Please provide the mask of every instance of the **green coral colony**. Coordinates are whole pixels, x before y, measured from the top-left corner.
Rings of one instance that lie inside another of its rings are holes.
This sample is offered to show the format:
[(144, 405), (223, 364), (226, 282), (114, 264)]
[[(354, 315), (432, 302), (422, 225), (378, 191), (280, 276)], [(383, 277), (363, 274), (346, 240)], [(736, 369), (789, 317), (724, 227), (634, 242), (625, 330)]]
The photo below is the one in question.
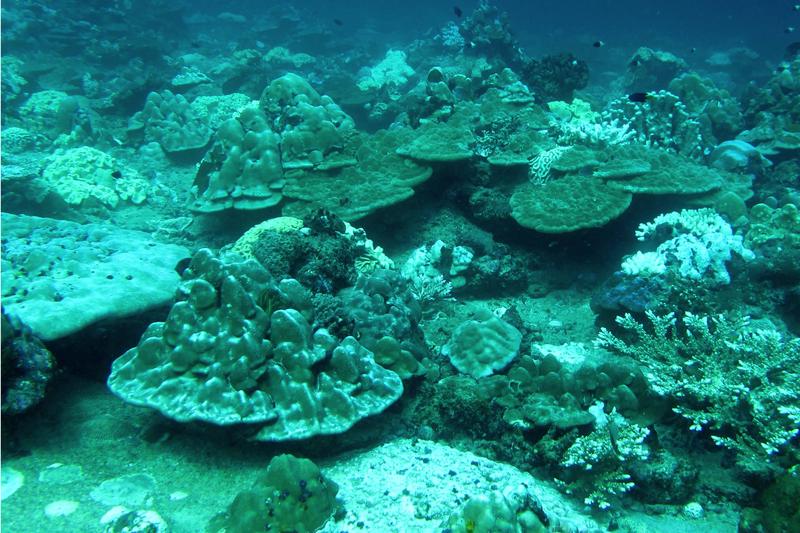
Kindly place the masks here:
[[(270, 7), (253, 18), (227, 11), (211, 14), (145, 0), (149, 15), (132, 15), (130, 2), (72, 8), (13, 2), (3, 9), (2, 118), (2, 297), (3, 529), (13, 531), (191, 532), (347, 532), (732, 531), (777, 533), (800, 531), (800, 48), (790, 46), (777, 71), (747, 47), (712, 52), (704, 63), (653, 48), (615, 46), (618, 68), (604, 41), (595, 41), (589, 61), (568, 53), (535, 57), (525, 52), (508, 16), (485, 0), (436, 31), (377, 50), (341, 34), (357, 21), (309, 22), (301, 7)], [(39, 27), (53, 44), (49, 60), (36, 53)], [(169, 51), (157, 36), (180, 27)], [(43, 28), (57, 17), (65, 32)], [(142, 30), (121, 32), (117, 19)], [(90, 385), (100, 372), (108, 389)]]

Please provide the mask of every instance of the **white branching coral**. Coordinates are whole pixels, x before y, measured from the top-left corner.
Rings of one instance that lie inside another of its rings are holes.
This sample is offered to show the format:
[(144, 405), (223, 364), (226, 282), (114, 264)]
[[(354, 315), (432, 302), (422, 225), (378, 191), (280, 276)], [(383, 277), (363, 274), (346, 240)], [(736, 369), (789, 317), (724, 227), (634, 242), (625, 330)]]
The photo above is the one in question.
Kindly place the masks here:
[(757, 461), (774, 454), (800, 433), (800, 338), (786, 338), (774, 329), (752, 327), (749, 317), (728, 318), (724, 316), (709, 317), (686, 313), (679, 323), (674, 313), (661, 316), (647, 311), (648, 328), (628, 314), (617, 318), (617, 323), (629, 335), (629, 340), (622, 340), (603, 327), (596, 341), (599, 346), (633, 358), (645, 366), (645, 374), (653, 391), (675, 402), (674, 411), (686, 419), (694, 431), (710, 432), (715, 443), (738, 452), (743, 459)]
[[(657, 239), (661, 242), (655, 252), (667, 267), (674, 267), (681, 278), (692, 280), (701, 280), (712, 285), (724, 285), (730, 283), (730, 274), (725, 266), (735, 254), (746, 260), (754, 258), (753, 252), (744, 246), (742, 237), (734, 234), (732, 228), (721, 216), (711, 209), (687, 210), (660, 215), (651, 222), (640, 224), (635, 234), (640, 241)], [(634, 268), (630, 263), (627, 268)]]
[(612, 101), (601, 114), (603, 121), (620, 124), (629, 128), (632, 133), (628, 140), (646, 145), (663, 148), (691, 157), (700, 157), (710, 148), (711, 140), (705, 138), (699, 119), (690, 113), (678, 96), (667, 91), (649, 92), (645, 103), (631, 102), (626, 96)]
[(663, 274), (666, 270), (666, 265), (661, 256), (655, 252), (637, 252), (624, 260), (621, 266), (622, 270), (626, 275), (644, 277), (651, 277)]
[(442, 251), (447, 247), (443, 241), (438, 241), (431, 246), (421, 246), (414, 251), (400, 270), (401, 276), (408, 280), (411, 292), (420, 303), (427, 304), (450, 298), (453, 287), (452, 283), (446, 278), (445, 274), (451, 275), (464, 269), (453, 270), (457, 267), (455, 261), (452, 262), (449, 269), (445, 270), (442, 262), (443, 256)]
[(558, 143), (570, 145), (579, 144), (586, 144), (603, 147), (628, 143), (635, 141), (636, 133), (628, 124), (615, 119), (610, 121), (596, 122), (583, 121), (579, 120), (565, 121), (558, 120), (553, 123), (553, 129)]
[(634, 484), (626, 470), (626, 465), (635, 460), (643, 460), (649, 458), (649, 449), (645, 442), (650, 430), (629, 421), (613, 409), (609, 414), (604, 414), (602, 401), (589, 408), (595, 418), (593, 432), (578, 437), (566, 451), (561, 460), (560, 465), (568, 470), (578, 469), (582, 475), (568, 475), (573, 481), (560, 483), (568, 493), (583, 495), (585, 504), (604, 509), (611, 507), (613, 499), (633, 488)]

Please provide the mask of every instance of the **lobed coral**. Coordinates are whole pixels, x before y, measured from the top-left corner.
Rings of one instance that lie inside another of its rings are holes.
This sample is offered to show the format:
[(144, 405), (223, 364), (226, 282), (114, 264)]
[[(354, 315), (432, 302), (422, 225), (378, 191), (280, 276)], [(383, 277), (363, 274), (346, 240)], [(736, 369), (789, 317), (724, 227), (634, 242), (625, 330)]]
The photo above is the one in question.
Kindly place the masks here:
[(113, 392), (128, 402), (157, 409), (167, 416), (180, 421), (198, 420), (220, 425), (249, 424), (256, 440), (288, 440), (346, 431), (358, 420), (384, 410), (400, 396), (404, 387), (398, 375), (375, 364), (373, 354), (352, 337), (337, 341), (325, 328), (312, 331), (309, 321), (313, 321), (310, 298), (295, 280), (289, 279), (276, 283), (267, 271), (255, 261), (221, 260), (207, 250), (197, 252), (185, 272), (178, 293), (179, 300), (173, 306), (166, 321), (150, 324), (137, 347), (130, 350), (114, 362), (108, 384)]

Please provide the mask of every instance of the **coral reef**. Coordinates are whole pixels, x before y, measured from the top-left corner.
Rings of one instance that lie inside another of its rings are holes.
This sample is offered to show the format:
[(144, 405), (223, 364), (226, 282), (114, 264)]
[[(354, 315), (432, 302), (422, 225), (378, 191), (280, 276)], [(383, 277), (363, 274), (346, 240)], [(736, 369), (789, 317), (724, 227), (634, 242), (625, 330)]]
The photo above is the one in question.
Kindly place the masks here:
[(255, 260), (219, 260), (208, 249), (197, 252), (182, 276), (178, 297), (165, 322), (150, 324), (138, 346), (115, 361), (108, 382), (112, 391), (127, 401), (156, 408), (167, 416), (180, 421), (199, 420), (219, 425), (248, 424), (253, 426), (253, 438), (260, 440), (291, 440), (345, 431), (362, 418), (383, 411), (401, 395), (403, 387), (398, 375), (375, 364), (372, 353), (351, 336), (339, 341), (324, 329), (311, 330), (311, 304), (308, 294), (294, 279), (284, 279), (279, 283)]
[(794, 524), (800, 419), (800, 190), (800, 44), (784, 45), (758, 23), (792, 15), (744, 3), (707, 32), (716, 9), (698, 2), (688, 15), (667, 4), (612, 6), (479, 1), (468, 6), (239, 3), (225, 6), (156, 0), (54, 1), (3, 4), (2, 111), (3, 531), (447, 531), (567, 531), (790, 530)]
[(213, 519), (206, 529), (210, 533), (224, 532), (235, 533), (245, 533), (262, 530), (285, 532), (310, 533), (318, 530), (332, 515), (336, 506), (335, 498), (338, 491), (337, 484), (325, 477), (310, 459), (298, 458), (286, 453), (275, 457), (271, 460), (264, 474), (257, 480), (252, 489), (239, 493), (226, 511)]

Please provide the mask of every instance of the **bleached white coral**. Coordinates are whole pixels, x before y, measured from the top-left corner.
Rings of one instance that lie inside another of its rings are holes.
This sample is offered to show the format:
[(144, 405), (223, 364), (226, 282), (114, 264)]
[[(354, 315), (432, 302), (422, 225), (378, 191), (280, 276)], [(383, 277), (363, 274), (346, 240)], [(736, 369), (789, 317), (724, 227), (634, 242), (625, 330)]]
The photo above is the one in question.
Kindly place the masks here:
[(800, 339), (783, 335), (773, 328), (759, 328), (752, 325), (749, 317), (703, 316), (685, 312), (680, 323), (673, 312), (662, 316), (647, 310), (647, 326), (628, 314), (616, 318), (619, 326), (627, 332), (624, 340), (603, 327), (595, 342), (598, 346), (632, 358), (645, 366), (644, 372), (652, 391), (676, 401), (673, 411), (686, 419), (693, 431), (708, 432), (715, 443), (738, 452), (742, 458), (759, 462), (781, 450), (800, 433), (800, 379)]
[(651, 222), (640, 224), (636, 232), (637, 238), (642, 241), (654, 238), (662, 240), (655, 252), (667, 267), (674, 266), (681, 278), (696, 280), (704, 280), (716, 285), (724, 285), (730, 283), (730, 276), (725, 265), (735, 254), (746, 260), (752, 259), (754, 255), (752, 251), (746, 248), (740, 235), (735, 235), (731, 227), (721, 216), (711, 209), (698, 210), (684, 210), (660, 215)]
[(557, 134), (557, 142), (564, 144), (576, 144), (578, 143), (605, 146), (624, 144), (635, 141), (636, 132), (630, 128), (630, 124), (624, 123), (620, 124), (620, 120), (614, 120), (601, 122), (575, 121), (558, 121), (553, 124)]
[(657, 252), (637, 252), (623, 261), (621, 268), (624, 273), (631, 276), (646, 277), (656, 276), (664, 273), (667, 267), (662, 258)]
[(561, 466), (568, 469), (577, 468), (582, 471), (582, 475), (569, 484), (561, 482), (568, 493), (584, 493), (584, 503), (603, 509), (609, 508), (613, 499), (631, 489), (634, 485), (626, 469), (626, 465), (635, 460), (646, 460), (649, 456), (649, 448), (645, 442), (650, 430), (626, 419), (614, 410), (605, 415), (601, 401), (588, 409), (595, 417), (595, 424), (591, 433), (579, 436), (567, 450), (561, 460)]
[(406, 261), (400, 271), (401, 275), (409, 281), (411, 291), (420, 303), (429, 303), (449, 298), (453, 288), (453, 284), (444, 277), (443, 272), (439, 269), (442, 256), (442, 250), (445, 246), (444, 242), (440, 240), (430, 246), (422, 246), (416, 249)]
[(390, 92), (394, 92), (401, 86), (408, 82), (409, 78), (415, 74), (414, 69), (407, 64), (405, 51), (397, 50), (388, 50), (384, 59), (372, 68), (366, 69), (361, 69), (364, 71), (363, 76), (357, 81), (357, 86), (363, 91), (377, 90), (386, 87)]
[(367, 274), (372, 272), (377, 269), (394, 269), (394, 262), (383, 251), (382, 247), (376, 246), (372, 240), (368, 238), (365, 231), (361, 228), (357, 228), (346, 222), (345, 223), (345, 236), (354, 243), (361, 253), (355, 260), (355, 267), (358, 272)]

